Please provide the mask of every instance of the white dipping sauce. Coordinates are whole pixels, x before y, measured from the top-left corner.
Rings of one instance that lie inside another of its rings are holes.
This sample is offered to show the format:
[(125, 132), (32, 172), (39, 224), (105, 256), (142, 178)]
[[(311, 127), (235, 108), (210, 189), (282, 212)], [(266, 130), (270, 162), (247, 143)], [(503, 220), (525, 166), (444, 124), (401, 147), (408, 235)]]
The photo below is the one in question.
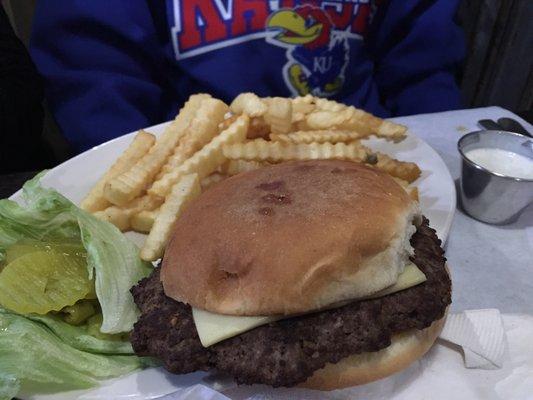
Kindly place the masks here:
[(517, 178), (529, 179), (533, 179), (533, 160), (525, 156), (506, 150), (495, 148), (478, 148), (466, 152), (465, 155), (468, 159), (490, 171), (499, 174)]

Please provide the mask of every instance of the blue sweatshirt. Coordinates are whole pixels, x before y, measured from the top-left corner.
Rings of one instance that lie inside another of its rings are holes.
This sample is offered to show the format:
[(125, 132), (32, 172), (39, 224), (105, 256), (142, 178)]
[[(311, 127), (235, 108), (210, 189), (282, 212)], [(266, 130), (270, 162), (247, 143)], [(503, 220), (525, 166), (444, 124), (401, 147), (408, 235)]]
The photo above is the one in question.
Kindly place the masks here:
[(38, 69), (45, 78), (47, 98), (58, 123), (75, 150), (80, 151), (131, 131), (171, 119), (189, 95), (198, 92), (207, 92), (228, 102), (241, 92), (252, 91), (262, 96), (290, 96), (310, 93), (335, 99), (364, 109), (382, 117), (446, 110), (460, 107), (460, 98), (454, 75), (464, 55), (464, 37), (453, 20), (459, 0), (331, 0), (327, 1), (267, 0), (55, 0), (37, 2), (30, 50)]

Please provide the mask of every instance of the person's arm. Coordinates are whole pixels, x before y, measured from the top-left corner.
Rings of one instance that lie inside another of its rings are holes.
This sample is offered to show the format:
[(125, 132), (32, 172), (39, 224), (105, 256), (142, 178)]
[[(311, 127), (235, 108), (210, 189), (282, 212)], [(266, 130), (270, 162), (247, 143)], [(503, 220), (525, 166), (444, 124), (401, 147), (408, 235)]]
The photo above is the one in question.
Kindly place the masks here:
[(375, 77), (382, 103), (394, 115), (405, 115), (461, 108), (460, 92), (454, 77), (460, 67), (465, 51), (465, 41), (462, 30), (453, 22), (459, 0), (391, 0), (383, 1), (372, 24), (372, 30), (368, 38), (368, 44), (375, 61)]
[(43, 120), (43, 113), (41, 105), (43, 97), (41, 80), (23, 44), (16, 36), (10, 24), (7, 15), (0, 4), (0, 172), (9, 172), (39, 168), (42, 167), (42, 160), (39, 153)]
[(76, 151), (81, 151), (125, 133), (163, 121), (169, 117), (174, 106), (165, 90), (164, 58), (147, 2), (126, 0), (116, 1), (68, 1), (57, 2), (37, 2), (30, 49), (33, 58), (40, 72), (46, 79), (46, 95), (53, 113), (63, 133)]

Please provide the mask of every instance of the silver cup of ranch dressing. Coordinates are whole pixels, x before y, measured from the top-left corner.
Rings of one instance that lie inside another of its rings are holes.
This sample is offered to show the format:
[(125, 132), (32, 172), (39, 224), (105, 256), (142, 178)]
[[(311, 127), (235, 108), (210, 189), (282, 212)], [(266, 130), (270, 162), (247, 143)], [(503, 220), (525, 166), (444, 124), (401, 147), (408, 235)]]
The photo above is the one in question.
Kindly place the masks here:
[(478, 220), (492, 224), (506, 224), (515, 221), (521, 213), (533, 200), (533, 139), (515, 133), (504, 131), (477, 131), (465, 135), (458, 141), (458, 150), (462, 157), (462, 172), (460, 184), (460, 195), (463, 208), (469, 215)]

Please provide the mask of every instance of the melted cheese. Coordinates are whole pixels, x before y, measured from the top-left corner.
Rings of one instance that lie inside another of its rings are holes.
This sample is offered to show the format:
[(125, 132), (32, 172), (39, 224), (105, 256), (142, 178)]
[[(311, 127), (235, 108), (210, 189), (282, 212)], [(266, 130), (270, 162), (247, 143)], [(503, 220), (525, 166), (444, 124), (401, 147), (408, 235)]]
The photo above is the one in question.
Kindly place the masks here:
[[(208, 347), (219, 342), (240, 334), (257, 327), (263, 325), (285, 318), (289, 318), (292, 316), (237, 316), (217, 314), (203, 310), (192, 308), (192, 314), (198, 333), (201, 342), (204, 347)], [(415, 286), (425, 281), (426, 277), (412, 262), (406, 265), (402, 274), (399, 275), (397, 282), (393, 285), (367, 298), (377, 298)]]

